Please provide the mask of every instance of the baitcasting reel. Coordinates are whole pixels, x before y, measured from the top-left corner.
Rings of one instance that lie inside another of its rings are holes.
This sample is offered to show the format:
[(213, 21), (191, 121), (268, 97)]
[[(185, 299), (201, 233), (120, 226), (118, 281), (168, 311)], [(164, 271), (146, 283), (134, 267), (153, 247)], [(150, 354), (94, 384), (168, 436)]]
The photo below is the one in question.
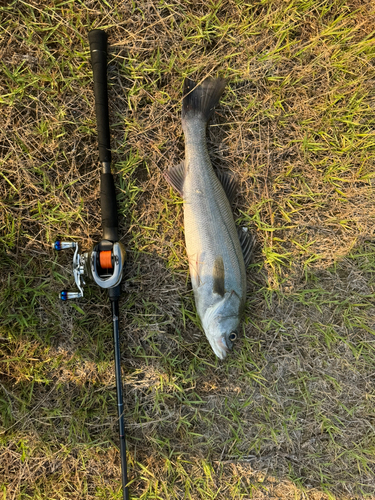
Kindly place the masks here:
[(86, 283), (85, 279), (92, 280), (100, 287), (106, 289), (114, 288), (121, 283), (126, 255), (124, 246), (119, 242), (112, 242), (107, 240), (103, 240), (94, 247), (92, 251), (79, 254), (79, 245), (75, 242), (56, 241), (54, 244), (54, 249), (59, 251), (71, 248), (75, 249), (73, 257), (73, 273), (76, 285), (79, 291), (76, 292), (64, 290), (60, 292), (60, 299), (64, 301), (83, 297), (83, 287)]

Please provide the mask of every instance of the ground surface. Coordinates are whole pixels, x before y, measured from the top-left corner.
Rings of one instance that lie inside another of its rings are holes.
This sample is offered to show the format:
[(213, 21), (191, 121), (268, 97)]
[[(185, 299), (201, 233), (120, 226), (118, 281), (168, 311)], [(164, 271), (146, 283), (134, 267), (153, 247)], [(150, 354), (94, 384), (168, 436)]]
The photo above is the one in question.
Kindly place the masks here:
[[(0, 89), (1, 122), (0, 221), (0, 337), (0, 497), (4, 499), (117, 499), (121, 498), (110, 307), (105, 295), (91, 286), (80, 301), (61, 304), (57, 292), (72, 285), (70, 252), (56, 255), (51, 246), (57, 236), (78, 241), (85, 250), (101, 238), (96, 126), (87, 34), (92, 27), (107, 29), (110, 43), (109, 69), (111, 130), (122, 238), (130, 258), (121, 303), (121, 340), (131, 488), (134, 499), (317, 499), (375, 497), (375, 309), (374, 170), (375, 148), (375, 73), (374, 2), (325, 0), (183, 2), (173, 1), (114, 2), (38, 1), (1, 2)], [(184, 144), (180, 121), (182, 83), (186, 75), (199, 80), (210, 74), (228, 77), (228, 85), (208, 132), (209, 149), (214, 166), (233, 172), (240, 181), (234, 216), (257, 235), (257, 249), (248, 273), (248, 300), (241, 336), (231, 357), (219, 363), (200, 329), (193, 302), (184, 247), (181, 199), (166, 184), (162, 172), (183, 159)]]

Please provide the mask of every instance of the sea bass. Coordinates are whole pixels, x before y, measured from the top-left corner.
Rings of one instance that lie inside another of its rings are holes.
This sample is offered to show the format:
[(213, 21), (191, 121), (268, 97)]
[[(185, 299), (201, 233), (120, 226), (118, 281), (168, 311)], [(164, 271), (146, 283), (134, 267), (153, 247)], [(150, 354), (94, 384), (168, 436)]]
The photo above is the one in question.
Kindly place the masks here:
[(209, 156), (206, 141), (206, 125), (224, 90), (226, 80), (208, 78), (198, 86), (188, 78), (184, 83), (184, 96), (182, 106), (182, 126), (185, 138), (185, 162), (168, 170), (165, 176), (168, 181), (183, 197), (185, 238), (191, 278), (197, 311), (207, 338), (214, 352), (220, 359), (224, 359), (237, 337), (240, 318), (245, 305), (246, 295), (246, 267), (250, 261), (254, 240), (245, 229), (237, 230), (229, 201), (234, 196), (235, 184), (233, 177), (221, 173), (215, 174)]

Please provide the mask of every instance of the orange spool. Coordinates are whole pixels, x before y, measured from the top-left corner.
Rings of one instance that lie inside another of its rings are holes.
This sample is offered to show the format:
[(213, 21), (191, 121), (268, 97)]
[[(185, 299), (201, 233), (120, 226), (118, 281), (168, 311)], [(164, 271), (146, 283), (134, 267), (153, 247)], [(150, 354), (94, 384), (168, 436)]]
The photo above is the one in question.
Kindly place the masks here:
[(99, 255), (100, 265), (101, 268), (104, 269), (113, 269), (112, 260), (111, 255), (112, 257), (112, 252), (111, 250), (109, 251), (101, 251)]

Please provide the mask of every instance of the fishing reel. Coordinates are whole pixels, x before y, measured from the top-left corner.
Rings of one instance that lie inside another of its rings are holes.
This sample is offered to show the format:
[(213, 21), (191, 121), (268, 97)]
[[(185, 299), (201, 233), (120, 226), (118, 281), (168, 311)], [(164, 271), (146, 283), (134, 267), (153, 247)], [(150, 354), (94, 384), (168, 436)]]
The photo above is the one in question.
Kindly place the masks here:
[(100, 288), (107, 289), (111, 289), (117, 286), (121, 283), (124, 268), (125, 264), (126, 254), (124, 246), (119, 242), (114, 242), (107, 240), (103, 240), (94, 247), (91, 251), (79, 254), (79, 245), (75, 242), (56, 241), (53, 246), (55, 250), (59, 251), (69, 249), (74, 249), (73, 262), (73, 275), (78, 291), (70, 291), (64, 290), (60, 292), (60, 299), (64, 301), (83, 297), (83, 287), (86, 283), (86, 280), (94, 281)]

